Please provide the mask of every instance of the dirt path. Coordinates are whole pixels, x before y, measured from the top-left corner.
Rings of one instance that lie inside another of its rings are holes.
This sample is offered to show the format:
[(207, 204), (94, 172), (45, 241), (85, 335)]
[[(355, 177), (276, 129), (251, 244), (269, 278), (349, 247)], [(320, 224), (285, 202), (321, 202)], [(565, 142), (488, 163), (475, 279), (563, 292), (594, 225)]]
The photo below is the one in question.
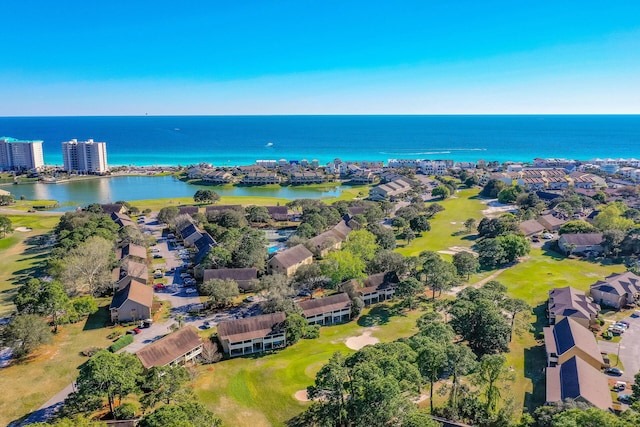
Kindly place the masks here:
[(455, 296), (463, 289), (470, 286), (474, 288), (479, 288), (486, 283), (497, 278), (497, 277), (510, 267), (505, 267), (496, 271), (487, 277), (471, 285), (453, 287), (452, 289), (445, 293), (449, 295)]

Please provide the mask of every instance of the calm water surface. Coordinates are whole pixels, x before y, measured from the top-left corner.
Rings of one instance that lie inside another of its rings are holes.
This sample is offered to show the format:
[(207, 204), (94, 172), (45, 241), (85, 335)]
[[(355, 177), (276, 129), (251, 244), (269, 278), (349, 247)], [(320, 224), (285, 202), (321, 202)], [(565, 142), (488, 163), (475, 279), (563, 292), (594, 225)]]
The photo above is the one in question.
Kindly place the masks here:
[(17, 199), (23, 196), (28, 200), (56, 200), (62, 205), (57, 211), (66, 211), (92, 203), (108, 203), (123, 200), (127, 201), (179, 197), (191, 197), (199, 188), (212, 189), (222, 196), (238, 196), (277, 197), (291, 199), (305, 198), (336, 197), (340, 195), (339, 187), (329, 191), (324, 191), (306, 188), (290, 187), (273, 188), (253, 187), (207, 187), (191, 185), (181, 181), (172, 176), (153, 177), (135, 176), (121, 176), (123, 177), (102, 178), (74, 181), (56, 184), (48, 184), (40, 183), (13, 185), (2, 185), (0, 188), (11, 192)]

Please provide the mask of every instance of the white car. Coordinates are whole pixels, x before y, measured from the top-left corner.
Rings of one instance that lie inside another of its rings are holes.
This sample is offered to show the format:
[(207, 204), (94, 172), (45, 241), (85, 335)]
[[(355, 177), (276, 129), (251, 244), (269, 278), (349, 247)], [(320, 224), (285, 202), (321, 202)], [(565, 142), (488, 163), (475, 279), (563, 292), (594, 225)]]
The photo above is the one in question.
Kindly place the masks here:
[(197, 293), (197, 290), (192, 288), (191, 289), (187, 289), (186, 292), (188, 294), (192, 294)]

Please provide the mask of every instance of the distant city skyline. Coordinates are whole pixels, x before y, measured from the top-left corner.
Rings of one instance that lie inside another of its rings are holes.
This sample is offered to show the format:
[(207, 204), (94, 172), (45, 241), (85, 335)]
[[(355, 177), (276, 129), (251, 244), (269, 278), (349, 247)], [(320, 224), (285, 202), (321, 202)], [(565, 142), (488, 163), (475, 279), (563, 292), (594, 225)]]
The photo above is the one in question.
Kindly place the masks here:
[(539, 1), (531, 4), (503, 1), (308, 2), (290, 1), (267, 2), (255, 1), (226, 3), (124, 2), (89, 3), (72, 0), (60, 3), (37, 0), (7, 3), (0, 8), (4, 20), (0, 30), (0, 116), (113, 115), (241, 115), (318, 114), (640, 114), (640, 3), (634, 1), (601, 2), (597, 1), (563, 2)]

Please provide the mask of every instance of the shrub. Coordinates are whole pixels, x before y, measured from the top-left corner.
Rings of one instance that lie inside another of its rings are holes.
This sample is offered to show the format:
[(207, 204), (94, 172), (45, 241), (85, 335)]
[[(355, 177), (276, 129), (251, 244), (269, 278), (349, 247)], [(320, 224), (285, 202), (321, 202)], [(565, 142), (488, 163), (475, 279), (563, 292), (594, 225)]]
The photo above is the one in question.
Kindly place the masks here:
[(135, 417), (138, 410), (138, 406), (133, 403), (124, 403), (114, 409), (114, 417), (119, 420), (127, 420), (131, 419)]
[(88, 347), (82, 350), (81, 353), (83, 356), (90, 357), (94, 355), (96, 353), (102, 349), (100, 347), (92, 346), (90, 347)]
[(109, 347), (109, 351), (113, 352), (114, 353), (119, 350), (130, 344), (134, 341), (133, 335), (128, 334), (121, 337), (117, 340)]
[(303, 334), (302, 338), (305, 339), (314, 339), (319, 338), (320, 334), (320, 325), (315, 324), (317, 325), (310, 325), (305, 328)]

